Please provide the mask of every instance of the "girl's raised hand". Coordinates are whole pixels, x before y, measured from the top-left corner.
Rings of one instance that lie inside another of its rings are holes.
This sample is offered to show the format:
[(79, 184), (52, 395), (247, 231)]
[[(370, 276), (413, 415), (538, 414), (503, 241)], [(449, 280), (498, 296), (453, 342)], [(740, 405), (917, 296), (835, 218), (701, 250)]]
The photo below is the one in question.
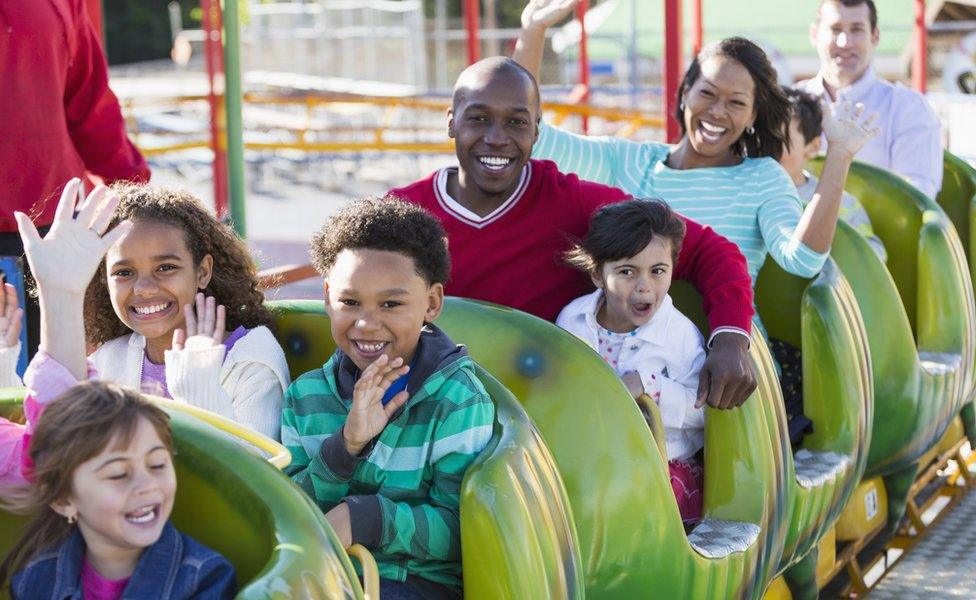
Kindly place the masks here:
[(61, 292), (73, 295), (83, 295), (107, 250), (131, 228), (131, 222), (125, 220), (106, 233), (109, 224), (119, 201), (118, 197), (103, 186), (96, 187), (81, 204), (75, 217), (76, 203), (82, 199), (83, 189), (80, 179), (75, 178), (67, 183), (62, 193), (50, 231), (43, 239), (28, 216), (20, 212), (14, 214), (32, 273), (41, 292)]
[(865, 107), (860, 102), (854, 105), (845, 100), (833, 105), (825, 101), (821, 102), (823, 113), (822, 126), (828, 145), (828, 149), (842, 150), (850, 154), (851, 158), (871, 139), (880, 131), (880, 126), (873, 126), (879, 115), (875, 112), (864, 115)]
[(356, 457), (368, 443), (383, 431), (392, 416), (410, 397), (406, 391), (402, 391), (392, 398), (385, 406), (382, 402), (382, 398), (394, 381), (409, 372), (409, 366), (403, 364), (403, 359), (398, 357), (390, 360), (386, 355), (382, 355), (367, 367), (362, 373), (354, 388), (352, 405), (346, 422), (343, 428), (343, 437), (347, 452)]
[(548, 28), (558, 23), (573, 11), (580, 0), (530, 0), (523, 10), (521, 17), (522, 27), (526, 29), (541, 28)]
[(9, 283), (4, 283), (2, 292), (0, 292), (0, 349), (13, 347), (18, 343), (23, 322), (24, 311), (19, 306), (17, 293), (15, 287)]
[(224, 340), (226, 319), (226, 311), (224, 305), (216, 305), (215, 297), (205, 297), (203, 293), (196, 293), (195, 304), (184, 304), (185, 329), (179, 328), (174, 331), (172, 349), (176, 350), (191, 349), (204, 349), (222, 344)]

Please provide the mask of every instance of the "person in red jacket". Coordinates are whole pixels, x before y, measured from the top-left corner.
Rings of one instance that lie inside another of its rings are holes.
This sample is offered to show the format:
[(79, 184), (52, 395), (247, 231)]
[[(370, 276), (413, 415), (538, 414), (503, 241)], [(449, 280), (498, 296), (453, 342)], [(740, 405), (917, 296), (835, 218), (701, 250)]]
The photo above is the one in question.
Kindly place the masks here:
[[(23, 252), (13, 214), (17, 210), (30, 215), (36, 226), (43, 228), (51, 224), (62, 187), (69, 180), (90, 173), (108, 184), (120, 180), (146, 182), (151, 175), (146, 162), (127, 137), (118, 100), (109, 88), (107, 64), (83, 0), (0, 0), (0, 82), (5, 83), (0, 98), (0, 167), (4, 188), (0, 205), (0, 256), (21, 257)], [(36, 323), (36, 304), (28, 303), (28, 330)], [(36, 338), (29, 335), (28, 347), (36, 347)]]
[[(560, 259), (573, 240), (584, 238), (591, 214), (601, 206), (629, 198), (623, 191), (559, 172), (554, 162), (530, 159), (541, 113), (538, 88), (533, 77), (517, 63), (505, 57), (489, 57), (463, 71), (455, 86), (453, 104), (449, 112), (448, 134), (455, 139), (459, 167), (446, 167), (409, 186), (391, 190), (389, 194), (423, 206), (441, 221), (447, 233), (452, 263), (451, 278), (445, 290), (448, 294), (489, 301), (516, 308), (551, 321), (568, 302), (592, 289), (592, 282)], [(753, 312), (753, 291), (745, 259), (735, 244), (694, 221), (685, 219), (687, 233), (674, 272), (675, 279), (686, 279), (700, 291), (712, 331), (708, 341), (710, 352), (701, 373), (698, 405), (729, 408), (741, 405), (756, 387), (756, 376), (747, 352)]]

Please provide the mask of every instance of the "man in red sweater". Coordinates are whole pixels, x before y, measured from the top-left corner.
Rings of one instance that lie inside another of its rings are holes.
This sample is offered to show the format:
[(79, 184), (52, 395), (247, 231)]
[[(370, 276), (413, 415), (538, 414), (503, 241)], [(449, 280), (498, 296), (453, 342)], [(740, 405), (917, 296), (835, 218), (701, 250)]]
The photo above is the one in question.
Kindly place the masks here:
[(25, 211), (41, 229), (51, 224), (62, 187), (71, 179), (90, 172), (108, 183), (118, 180), (147, 181), (150, 175), (146, 162), (127, 137), (119, 103), (108, 86), (107, 64), (82, 0), (0, 0), (0, 82), (5, 83), (0, 98), (0, 171), (3, 175), (3, 193), (0, 202), (0, 256), (20, 257), (23, 253), (13, 211)]
[[(447, 232), (452, 264), (451, 278), (445, 290), (449, 294), (504, 304), (552, 321), (568, 302), (593, 289), (585, 276), (562, 262), (561, 255), (570, 247), (570, 238), (583, 238), (591, 215), (600, 206), (628, 198), (622, 190), (578, 179), (577, 175), (560, 173), (553, 162), (530, 160), (541, 114), (538, 88), (533, 77), (513, 60), (495, 56), (471, 66), (457, 79), (447, 132), (455, 141), (459, 167), (444, 168), (409, 186), (392, 190), (388, 193), (420, 205), (439, 218)], [(710, 352), (701, 373), (698, 401), (720, 409), (741, 405), (757, 385), (747, 348), (753, 310), (752, 286), (744, 258), (736, 245), (706, 227), (686, 219), (687, 232), (675, 270), (675, 278), (688, 280), (700, 291), (712, 330), (708, 345)]]

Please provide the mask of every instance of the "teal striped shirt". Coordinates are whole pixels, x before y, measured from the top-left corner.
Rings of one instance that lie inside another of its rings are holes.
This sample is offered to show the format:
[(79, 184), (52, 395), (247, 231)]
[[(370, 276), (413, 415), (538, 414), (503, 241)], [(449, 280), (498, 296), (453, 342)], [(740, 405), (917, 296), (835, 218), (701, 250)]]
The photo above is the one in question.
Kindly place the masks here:
[(795, 186), (783, 168), (773, 158), (747, 158), (738, 166), (675, 170), (664, 164), (669, 152), (669, 145), (652, 142), (640, 142), (614, 137), (587, 137), (567, 132), (543, 123), (540, 127), (540, 136), (533, 149), (533, 158), (553, 160), (563, 172), (575, 172), (580, 178), (618, 187), (636, 198), (660, 198), (687, 217), (709, 226), (738, 245), (748, 262), (748, 268), (754, 284), (759, 271), (769, 254), (787, 272), (806, 277), (817, 275), (825, 263), (828, 253), (817, 253), (801, 242), (794, 233), (803, 211)]
[[(490, 441), (494, 424), (494, 405), (475, 373), (475, 363), (463, 353), (427, 377), (395, 418), (386, 426), (362, 457), (349, 457), (340, 438), (351, 406), (351, 398), (342, 398), (334, 372), (336, 354), (320, 369), (313, 370), (296, 379), (286, 391), (282, 421), (282, 442), (292, 454), (292, 463), (284, 470), (326, 513), (341, 502), (349, 503), (355, 544), (358, 528), (372, 529), (376, 539), (361, 542), (373, 552), (381, 577), (403, 582), (409, 573), (457, 589), (461, 589), (461, 553), (459, 511), (461, 485), (465, 471)], [(376, 523), (357, 524), (357, 515), (376, 515)], [(327, 447), (332, 442), (332, 464)], [(338, 447), (344, 458), (334, 453)]]

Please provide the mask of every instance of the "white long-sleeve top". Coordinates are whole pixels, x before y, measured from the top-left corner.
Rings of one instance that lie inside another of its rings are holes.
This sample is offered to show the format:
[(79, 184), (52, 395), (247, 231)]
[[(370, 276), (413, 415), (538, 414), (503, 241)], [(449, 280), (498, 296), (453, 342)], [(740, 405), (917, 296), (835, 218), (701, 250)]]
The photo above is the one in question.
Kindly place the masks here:
[[(692, 457), (704, 444), (704, 408), (695, 408), (698, 385), (698, 377), (705, 360), (702, 335), (694, 324), (673, 306), (671, 298), (667, 295), (649, 322), (638, 328), (622, 347), (615, 370), (619, 376), (629, 372), (638, 372), (646, 392), (661, 392), (658, 401), (664, 427), (669, 460), (682, 460)], [(595, 350), (598, 346), (598, 324), (595, 316), (603, 301), (602, 289), (570, 302), (559, 314), (556, 324), (578, 337)]]
[[(892, 83), (877, 77), (869, 67), (861, 78), (849, 86), (836, 90), (836, 101), (847, 100), (854, 104), (863, 102), (866, 115), (876, 111), (881, 131), (864, 145), (855, 158), (893, 172), (903, 177), (932, 199), (941, 190), (943, 174), (943, 152), (940, 122), (933, 109), (921, 94), (898, 83)], [(825, 93), (822, 74), (800, 83), (796, 87), (816, 96), (832, 101)]]
[[(283, 351), (271, 332), (264, 326), (252, 329), (235, 343), (229, 352), (222, 344), (204, 349), (167, 350), (165, 354), (167, 388), (174, 400), (204, 409), (231, 419), (272, 439), (280, 440), (280, 421), (284, 394), (289, 384), (289, 372)], [(146, 341), (140, 334), (133, 333), (105, 342), (90, 357), (102, 379), (114, 381), (140, 390)]]

